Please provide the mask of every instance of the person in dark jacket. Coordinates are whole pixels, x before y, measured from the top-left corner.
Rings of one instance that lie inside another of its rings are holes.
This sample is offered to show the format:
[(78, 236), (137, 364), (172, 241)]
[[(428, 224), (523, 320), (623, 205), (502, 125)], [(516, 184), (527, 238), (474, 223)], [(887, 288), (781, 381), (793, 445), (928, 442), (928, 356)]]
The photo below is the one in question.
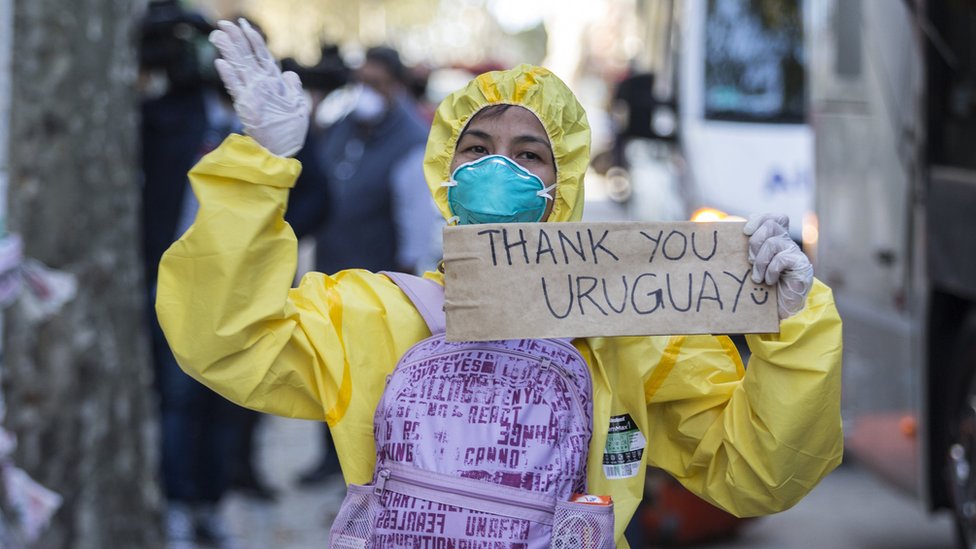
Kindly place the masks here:
[[(316, 249), (315, 269), (325, 272), (356, 268), (378, 271), (420, 272), (436, 259), (437, 228), (441, 222), (426, 187), (422, 165), (428, 130), (404, 84), (406, 71), (396, 49), (380, 46), (367, 50), (364, 64), (356, 71), (353, 107), (347, 115), (318, 133), (313, 129), (304, 149), (298, 154), (305, 166), (291, 199), (286, 218), (300, 238), (306, 234), (314, 234)], [(338, 477), (339, 469), (327, 427), (323, 427), (323, 451), (319, 462), (299, 476), (299, 484), (314, 484)]]

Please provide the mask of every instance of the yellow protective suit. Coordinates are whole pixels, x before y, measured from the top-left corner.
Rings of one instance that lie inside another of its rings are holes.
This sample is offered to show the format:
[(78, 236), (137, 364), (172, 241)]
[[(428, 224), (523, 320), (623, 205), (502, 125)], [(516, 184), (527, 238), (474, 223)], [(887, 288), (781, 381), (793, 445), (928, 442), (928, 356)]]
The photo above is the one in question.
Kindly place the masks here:
[[(201, 206), (193, 227), (162, 257), (156, 307), (165, 334), (181, 366), (192, 376), (233, 401), (254, 409), (285, 416), (326, 421), (330, 425), (346, 482), (369, 483), (375, 460), (372, 418), (387, 376), (406, 349), (429, 335), (426, 324), (402, 292), (385, 276), (359, 270), (307, 274), (296, 289), (291, 287), (298, 259), (295, 235), (282, 218), (288, 194), (301, 168), (297, 161), (273, 156), (248, 137), (232, 136), (195, 166), (189, 176)], [(791, 507), (840, 462), (842, 454), (840, 403), (841, 325), (829, 288), (816, 281), (803, 311), (781, 323), (780, 334), (747, 336), (752, 355), (746, 369), (731, 341), (725, 336), (578, 338), (574, 343), (590, 366), (593, 380), (594, 426), (588, 461), (590, 493), (610, 494), (615, 502), (618, 545), (626, 548), (623, 533), (641, 498), (646, 465), (663, 468), (700, 496), (739, 516), (765, 515)], [(458, 135), (472, 115), (489, 104), (510, 103), (530, 109), (542, 120), (554, 149), (558, 182), (551, 221), (580, 220), (583, 202), (582, 178), (588, 163), (589, 131), (583, 110), (568, 89), (547, 70), (523, 65), (512, 70), (482, 75), (440, 104), (430, 136), (425, 164), (428, 182), (441, 211), (449, 216), (443, 187)], [(620, 440), (610, 429), (611, 420), (619, 426), (625, 415), (636, 429), (626, 441), (636, 462), (604, 466), (604, 455), (619, 451)], [(437, 272), (425, 276), (443, 282)]]

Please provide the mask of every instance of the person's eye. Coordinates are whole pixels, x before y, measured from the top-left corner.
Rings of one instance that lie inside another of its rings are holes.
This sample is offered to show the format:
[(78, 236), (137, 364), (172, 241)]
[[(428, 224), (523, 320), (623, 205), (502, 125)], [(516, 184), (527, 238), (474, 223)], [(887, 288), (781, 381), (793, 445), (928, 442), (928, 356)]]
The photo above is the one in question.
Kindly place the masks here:
[(473, 145), (466, 148), (464, 152), (477, 155), (487, 155), (488, 153), (487, 149), (481, 145)]
[(522, 151), (517, 155), (517, 159), (531, 161), (535, 162), (543, 160), (542, 156), (534, 152), (530, 151)]

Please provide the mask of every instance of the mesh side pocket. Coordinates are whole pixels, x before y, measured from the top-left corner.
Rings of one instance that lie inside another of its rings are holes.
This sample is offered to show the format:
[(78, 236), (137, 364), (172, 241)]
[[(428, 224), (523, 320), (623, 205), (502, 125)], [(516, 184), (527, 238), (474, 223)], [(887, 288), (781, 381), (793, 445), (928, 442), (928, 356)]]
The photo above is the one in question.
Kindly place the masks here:
[(595, 505), (572, 502), (559, 502), (556, 506), (553, 525), (551, 549), (611, 549), (615, 548), (614, 539), (614, 514), (612, 505)]
[(374, 549), (373, 538), (376, 520), (381, 505), (371, 486), (354, 485), (350, 484), (347, 488), (347, 493), (341, 505), (340, 510), (333, 523), (330, 531), (328, 549)]

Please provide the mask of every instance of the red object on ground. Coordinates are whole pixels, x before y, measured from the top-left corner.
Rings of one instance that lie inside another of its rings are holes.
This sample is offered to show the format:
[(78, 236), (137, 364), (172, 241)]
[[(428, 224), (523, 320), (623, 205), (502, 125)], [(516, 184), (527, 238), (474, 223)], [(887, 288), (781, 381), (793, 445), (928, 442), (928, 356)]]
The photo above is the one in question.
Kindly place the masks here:
[(729, 538), (735, 535), (741, 526), (754, 519), (741, 519), (722, 510), (703, 500), (683, 487), (674, 479), (662, 471), (650, 467), (647, 472), (644, 500), (636, 512), (635, 519), (640, 526), (643, 539), (648, 545), (663, 546), (678, 546)]

